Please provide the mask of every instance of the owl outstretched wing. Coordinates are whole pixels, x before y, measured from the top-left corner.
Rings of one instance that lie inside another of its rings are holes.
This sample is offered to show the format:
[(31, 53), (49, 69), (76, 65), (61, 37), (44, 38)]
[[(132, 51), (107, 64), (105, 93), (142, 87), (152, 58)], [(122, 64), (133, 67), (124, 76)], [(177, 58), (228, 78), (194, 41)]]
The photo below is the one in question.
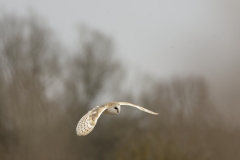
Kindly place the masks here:
[(96, 124), (98, 119), (103, 112), (104, 111), (108, 108), (105, 106), (98, 106), (96, 107), (91, 110), (80, 119), (78, 123), (76, 128), (76, 132), (78, 136), (84, 136), (88, 134), (92, 131)]
[(138, 108), (138, 109), (151, 114), (158, 115), (159, 113), (154, 112), (139, 106), (126, 102), (116, 102), (119, 103), (121, 105), (131, 106), (137, 108)]

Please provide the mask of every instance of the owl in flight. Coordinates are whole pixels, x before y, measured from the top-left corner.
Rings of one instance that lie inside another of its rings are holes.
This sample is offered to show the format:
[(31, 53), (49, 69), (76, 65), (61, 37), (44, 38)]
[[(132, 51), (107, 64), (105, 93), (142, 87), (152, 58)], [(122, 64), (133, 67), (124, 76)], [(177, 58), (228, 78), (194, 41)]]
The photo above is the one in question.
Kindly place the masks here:
[(151, 114), (158, 115), (158, 113), (153, 112), (142, 107), (126, 102), (109, 102), (105, 104), (100, 106), (95, 107), (82, 117), (78, 123), (76, 128), (76, 132), (78, 136), (84, 136), (90, 133), (94, 128), (96, 124), (98, 119), (102, 113), (113, 115), (117, 115), (120, 113), (121, 107), (119, 106), (123, 105), (135, 107), (143, 111)]

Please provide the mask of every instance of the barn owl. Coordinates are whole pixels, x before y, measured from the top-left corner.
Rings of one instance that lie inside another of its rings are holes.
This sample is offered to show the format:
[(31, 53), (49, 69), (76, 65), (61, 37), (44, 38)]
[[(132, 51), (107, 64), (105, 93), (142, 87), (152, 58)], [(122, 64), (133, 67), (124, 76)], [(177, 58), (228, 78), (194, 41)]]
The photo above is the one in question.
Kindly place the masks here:
[(90, 133), (94, 128), (96, 124), (98, 119), (102, 113), (107, 114), (113, 115), (117, 115), (120, 113), (121, 109), (121, 107), (119, 106), (123, 105), (135, 107), (143, 111), (151, 114), (158, 115), (158, 113), (153, 112), (142, 107), (126, 102), (109, 102), (105, 104), (100, 106), (98, 106), (96, 107), (91, 110), (80, 119), (78, 123), (76, 128), (76, 132), (78, 136), (84, 136)]

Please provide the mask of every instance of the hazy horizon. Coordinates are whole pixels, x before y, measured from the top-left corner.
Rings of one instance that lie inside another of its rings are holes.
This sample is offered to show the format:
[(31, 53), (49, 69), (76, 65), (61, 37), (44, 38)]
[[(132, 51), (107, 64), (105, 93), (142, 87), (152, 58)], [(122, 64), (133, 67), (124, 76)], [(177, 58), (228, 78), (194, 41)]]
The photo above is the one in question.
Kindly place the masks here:
[(121, 62), (134, 74), (138, 72), (162, 79), (169, 79), (175, 76), (193, 75), (202, 76), (206, 78), (208, 82), (213, 96), (219, 105), (228, 116), (237, 118), (240, 114), (240, 100), (237, 98), (240, 94), (240, 74), (238, 70), (240, 69), (240, 22), (239, 18), (240, 10), (240, 2), (232, 0), (230, 1), (185, 1), (120, 1), (114, 2), (109, 0), (101, 1), (58, 1), (54, 0), (46, 1), (29, 1), (23, 0), (15, 1), (1, 0), (0, 5), (3, 13), (13, 13), (23, 15), (27, 15), (33, 11), (47, 22), (56, 35), (68, 49), (73, 50), (76, 48), (77, 35), (77, 29), (79, 25), (85, 25), (104, 33), (113, 39), (114, 43), (115, 51)]

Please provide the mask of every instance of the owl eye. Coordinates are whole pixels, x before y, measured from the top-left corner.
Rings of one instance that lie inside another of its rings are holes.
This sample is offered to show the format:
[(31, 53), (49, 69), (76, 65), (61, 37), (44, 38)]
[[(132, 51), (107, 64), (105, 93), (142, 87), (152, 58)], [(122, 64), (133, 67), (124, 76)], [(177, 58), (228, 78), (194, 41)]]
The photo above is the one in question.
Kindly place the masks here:
[(119, 114), (119, 111), (117, 107), (114, 107), (114, 108)]

